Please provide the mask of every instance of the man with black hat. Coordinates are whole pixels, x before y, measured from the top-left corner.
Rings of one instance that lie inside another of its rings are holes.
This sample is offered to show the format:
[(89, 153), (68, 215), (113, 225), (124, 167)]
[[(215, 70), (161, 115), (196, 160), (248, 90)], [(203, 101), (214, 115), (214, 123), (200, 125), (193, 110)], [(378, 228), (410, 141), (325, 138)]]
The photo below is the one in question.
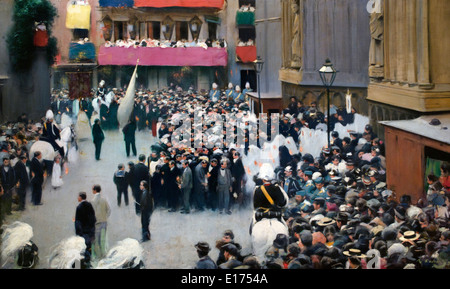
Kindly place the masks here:
[(208, 254), (211, 249), (210, 248), (209, 244), (206, 242), (198, 242), (195, 246), (199, 258), (194, 269), (217, 269), (217, 266), (215, 262), (210, 258)]
[(406, 219), (406, 210), (403, 206), (397, 205), (394, 210), (394, 217), (395, 221), (391, 224), (390, 223), (389, 228), (396, 229), (400, 227), (401, 225), (405, 223)]
[(226, 260), (227, 261), (219, 265), (219, 269), (232, 269), (237, 267), (241, 265), (242, 263), (241, 261), (237, 260), (237, 256), (239, 255), (239, 251), (237, 247), (233, 244), (232, 243), (228, 243), (222, 246), (224, 252), (224, 256)]
[(238, 252), (236, 256), (239, 260), (241, 257), (238, 251), (242, 248), (240, 244), (234, 242), (234, 234), (232, 230), (225, 230), (222, 237), (220, 240), (216, 241), (216, 248), (219, 249), (219, 254), (216, 263), (218, 266), (227, 261), (226, 258), (224, 254), (225, 250), (225, 245), (230, 244), (234, 245), (237, 248)]

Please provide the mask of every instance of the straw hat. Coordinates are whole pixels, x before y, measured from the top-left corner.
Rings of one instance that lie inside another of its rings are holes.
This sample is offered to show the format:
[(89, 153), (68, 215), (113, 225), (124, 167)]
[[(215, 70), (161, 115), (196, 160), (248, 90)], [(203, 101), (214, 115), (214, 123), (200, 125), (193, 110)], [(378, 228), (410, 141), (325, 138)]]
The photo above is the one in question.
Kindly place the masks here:
[(367, 257), (363, 254), (361, 252), (359, 249), (355, 249), (353, 248), (351, 249), (347, 250), (349, 251), (344, 251), (343, 253), (345, 256), (361, 258), (365, 258)]
[(404, 236), (399, 237), (399, 240), (404, 241), (408, 241), (406, 240), (413, 241), (417, 240), (420, 236), (419, 234), (413, 231), (407, 231), (402, 235)]

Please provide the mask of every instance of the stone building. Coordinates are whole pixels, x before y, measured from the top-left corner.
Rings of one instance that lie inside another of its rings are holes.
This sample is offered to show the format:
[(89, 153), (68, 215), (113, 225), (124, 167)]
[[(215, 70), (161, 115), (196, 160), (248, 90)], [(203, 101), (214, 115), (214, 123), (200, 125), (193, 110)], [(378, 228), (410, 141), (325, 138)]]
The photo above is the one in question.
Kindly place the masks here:
[(283, 103), (286, 108), (290, 97), (294, 96), (308, 105), (313, 101), (317, 102), (319, 108), (325, 113), (327, 106), (327, 97), (326, 90), (321, 81), (318, 71), (322, 66), (327, 58), (331, 60), (338, 73), (330, 93), (330, 102), (338, 107), (345, 107), (346, 94), (351, 95), (352, 106), (360, 113), (367, 114), (368, 108), (366, 99), (369, 80), (368, 70), (370, 42), (369, 19), (370, 15), (366, 8), (367, 1), (355, 0), (336, 0), (332, 1), (318, 0), (281, 0), (282, 37), (281, 66), (279, 70), (279, 78), (281, 82)]
[[(369, 71), (371, 81), (368, 88), (369, 116), (373, 122), (416, 118), (423, 115), (436, 114), (450, 111), (450, 65), (446, 60), (449, 55), (450, 35), (446, 30), (450, 24), (450, 6), (447, 0), (438, 0), (408, 1), (404, 0), (380, 0), (380, 10), (373, 14), (372, 18), (377, 20), (372, 21), (371, 30), (380, 29), (381, 36), (378, 44), (372, 35), (374, 47), (370, 54), (371, 59), (380, 58), (379, 62), (371, 64)], [(383, 127), (378, 126), (378, 133), (384, 135)]]

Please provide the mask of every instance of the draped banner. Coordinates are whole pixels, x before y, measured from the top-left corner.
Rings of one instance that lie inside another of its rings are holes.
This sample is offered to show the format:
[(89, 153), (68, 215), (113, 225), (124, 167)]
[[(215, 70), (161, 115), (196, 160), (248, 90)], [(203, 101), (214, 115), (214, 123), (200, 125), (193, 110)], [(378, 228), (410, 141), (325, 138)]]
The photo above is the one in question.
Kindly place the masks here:
[(69, 87), (69, 97), (70, 99), (74, 99), (85, 98), (90, 97), (91, 83), (91, 72), (67, 72), (66, 74), (68, 79)]
[(74, 42), (70, 44), (69, 53), (69, 61), (72, 62), (95, 62), (96, 57), (96, 53), (94, 44), (92, 43), (79, 44)]
[(253, 26), (255, 23), (255, 13), (253, 12), (246, 12), (238, 11), (236, 14), (236, 25), (249, 25)]
[(135, 7), (151, 7), (155, 8), (174, 7), (187, 7), (202, 8), (200, 7), (213, 8), (222, 9), (224, 4), (224, 0), (134, 0), (135, 4)]
[(102, 7), (114, 7), (118, 8), (127, 7), (133, 7), (134, 3), (134, 0), (99, 0), (99, 6)]
[(245, 63), (249, 63), (255, 61), (257, 58), (257, 53), (256, 46), (239, 46), (237, 47), (236, 48), (236, 52), (237, 58), (241, 61)]
[(66, 28), (73, 29), (90, 29), (90, 22), (91, 6), (89, 5), (68, 5), (67, 7), (66, 24)]
[[(125, 97), (121, 100), (118, 110), (117, 115), (117, 119), (119, 123), (120, 128), (122, 128), (127, 124), (132, 112), (133, 112), (134, 104), (134, 100), (136, 91), (135, 89), (137, 70), (138, 64), (136, 64), (136, 66), (132, 76), (128, 85)], [(139, 63), (139, 60), (137, 60), (136, 63)]]
[(228, 55), (226, 48), (212, 48), (205, 49), (201, 47), (177, 48), (143, 47), (132, 48), (118, 47), (105, 47), (103, 46), (99, 48), (98, 61), (99, 65), (135, 65), (138, 59), (141, 66), (226, 66)]

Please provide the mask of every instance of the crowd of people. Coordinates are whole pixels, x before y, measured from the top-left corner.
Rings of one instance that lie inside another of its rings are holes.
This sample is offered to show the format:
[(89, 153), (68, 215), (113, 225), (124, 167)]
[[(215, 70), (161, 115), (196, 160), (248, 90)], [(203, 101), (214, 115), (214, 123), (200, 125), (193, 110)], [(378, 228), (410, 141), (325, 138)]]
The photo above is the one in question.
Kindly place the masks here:
[[(129, 204), (128, 187), (131, 191), (136, 211), (141, 217), (143, 241), (151, 240), (150, 227), (151, 212), (156, 208), (168, 209), (170, 213), (179, 212), (187, 215), (192, 211), (214, 210), (220, 213), (231, 214), (234, 209), (250, 208), (256, 211), (262, 207), (252, 196), (263, 184), (278, 186), (288, 197), (269, 207), (268, 211), (279, 212), (267, 217), (280, 219), (288, 228), (288, 234), (279, 234), (262, 261), (251, 255), (244, 255), (232, 231), (226, 231), (223, 238), (214, 245), (220, 250), (219, 259), (213, 260), (207, 256), (211, 249), (208, 243), (202, 241), (195, 245), (200, 260), (196, 268), (376, 268), (449, 268), (449, 162), (442, 162), (440, 176), (428, 175), (429, 190), (417, 201), (405, 192), (387, 190), (383, 140), (379, 139), (369, 124), (365, 126), (364, 132), (351, 131), (348, 136), (341, 137), (335, 128), (338, 123), (344, 126), (354, 123), (356, 111), (332, 107), (329, 120), (314, 102), (306, 104), (293, 97), (288, 107), (282, 111), (280, 118), (260, 118), (262, 122), (267, 121), (270, 129), (263, 135), (257, 129), (257, 119), (250, 111), (244, 93), (230, 85), (226, 91), (214, 86), (208, 93), (199, 93), (192, 89), (184, 91), (175, 87), (158, 91), (140, 89), (136, 91), (134, 109), (129, 121), (136, 127), (121, 132), (128, 136), (127, 155), (131, 153), (138, 158), (138, 163), (119, 164), (113, 180), (117, 187), (117, 205)], [(279, 147), (278, 164), (273, 167), (273, 176), (267, 177), (246, 171), (243, 163), (252, 145), (260, 147), (267, 141), (273, 141), (278, 134), (291, 139), (299, 146), (302, 128), (326, 131), (328, 126), (332, 132), (331, 147), (324, 146), (319, 156), (314, 156), (308, 152), (290, 151), (283, 144)], [(91, 97), (74, 102), (60, 95), (64, 92), (56, 92), (52, 108), (56, 120), (65, 113), (72, 117), (80, 111), (86, 112), (88, 119), (96, 118), (104, 130), (119, 130), (117, 111), (125, 92), (121, 89), (107, 89), (101, 84)], [(2, 167), (2, 205), (11, 188), (17, 184), (4, 178), (8, 160), (20, 159), (26, 144), (43, 134), (42, 127), (27, 121), (24, 114), (22, 122), (13, 133), (6, 133), (1, 152), (8, 154)], [(148, 130), (156, 140), (148, 156), (137, 152), (133, 143), (134, 130)], [(255, 185), (251, 190), (246, 189), (246, 183), (252, 181)], [(183, 126), (188, 120), (195, 124), (187, 129)], [(242, 136), (242, 147), (235, 143)], [(194, 120), (198, 117), (202, 120), (199, 124)]]

